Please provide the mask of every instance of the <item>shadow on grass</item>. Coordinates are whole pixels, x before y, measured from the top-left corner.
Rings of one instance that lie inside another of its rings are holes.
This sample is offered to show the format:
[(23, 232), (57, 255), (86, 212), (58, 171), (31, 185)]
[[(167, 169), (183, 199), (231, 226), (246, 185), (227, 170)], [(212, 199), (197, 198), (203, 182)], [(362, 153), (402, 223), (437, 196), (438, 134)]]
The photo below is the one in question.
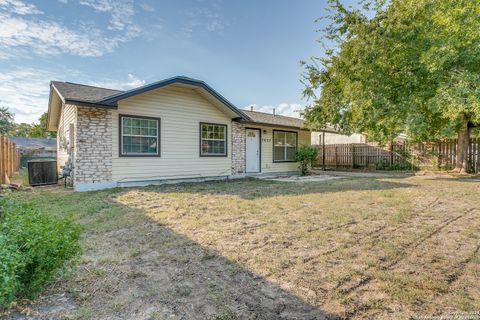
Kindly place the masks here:
[(380, 177), (376, 178), (368, 177), (349, 177), (329, 180), (310, 182), (288, 182), (265, 180), (250, 178), (240, 180), (207, 182), (201, 183), (186, 183), (173, 185), (151, 186), (141, 189), (146, 192), (187, 193), (195, 193), (238, 196), (244, 199), (251, 200), (262, 198), (296, 195), (317, 194), (333, 193), (353, 191), (385, 190), (401, 188), (411, 188), (416, 186), (413, 184), (396, 182), (385, 180), (390, 178)]
[[(146, 211), (123, 204), (115, 200), (124, 189), (107, 191), (80, 193), (60, 193), (53, 190), (40, 194), (34, 194), (22, 199), (54, 214), (73, 213), (75, 220), (85, 226), (82, 238), (83, 256), (77, 272), (63, 284), (47, 291), (49, 296), (32, 305), (33, 315), (27, 319), (65, 318), (73, 309), (65, 310), (63, 292), (69, 292), (68, 296), (74, 297), (75, 319), (201, 319), (224, 320), (247, 319), (340, 319), (338, 315), (325, 312), (297, 296), (249, 270), (235, 260), (229, 259), (147, 216)], [(8, 319), (26, 319), (22, 314), (14, 313)], [(60, 295), (62, 299), (49, 298)]]
[[(30, 197), (27, 201), (36, 201), (38, 206), (55, 214), (73, 214), (76, 220), (84, 226), (85, 230), (83, 237), (84, 259), (70, 289), (77, 297), (79, 318), (109, 319), (114, 318), (161, 319), (170, 315), (183, 319), (338, 319), (338, 315), (325, 312), (308, 302), (251, 271), (245, 266), (167, 227), (148, 217), (147, 212), (115, 201), (118, 195), (127, 189), (116, 189), (107, 191), (83, 193), (58, 192), (52, 191)], [(290, 195), (338, 193), (363, 190), (388, 190), (413, 187), (414, 185), (375, 178), (350, 178), (326, 181), (302, 183), (282, 182), (251, 179), (231, 181), (172, 185), (141, 188), (141, 192), (176, 193), (199, 193), (205, 195), (235, 195), (248, 200)], [(44, 314), (57, 309), (42, 307), (43, 316), (55, 318), (56, 314)], [(313, 292), (312, 301), (320, 300)]]

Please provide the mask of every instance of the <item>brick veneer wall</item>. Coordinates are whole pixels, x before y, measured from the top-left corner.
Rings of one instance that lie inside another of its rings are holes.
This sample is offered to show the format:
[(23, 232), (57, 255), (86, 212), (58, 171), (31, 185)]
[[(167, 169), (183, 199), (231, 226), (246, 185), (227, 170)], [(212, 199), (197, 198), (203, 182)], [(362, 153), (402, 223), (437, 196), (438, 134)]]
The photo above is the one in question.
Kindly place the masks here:
[(108, 109), (83, 107), (77, 106), (76, 140), (75, 157), (75, 172), (74, 179), (75, 183), (90, 183), (107, 182), (112, 181), (112, 110)]
[(231, 151), (232, 171), (232, 175), (243, 175), (245, 172), (245, 124), (240, 123), (236, 122), (232, 122), (232, 144)]

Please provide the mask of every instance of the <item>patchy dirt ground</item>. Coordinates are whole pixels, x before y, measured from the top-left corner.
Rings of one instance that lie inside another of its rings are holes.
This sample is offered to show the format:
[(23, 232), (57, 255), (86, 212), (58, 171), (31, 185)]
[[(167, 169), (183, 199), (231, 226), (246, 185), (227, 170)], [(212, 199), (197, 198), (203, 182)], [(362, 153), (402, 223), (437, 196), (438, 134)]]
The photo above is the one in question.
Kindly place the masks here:
[[(355, 178), (346, 177), (336, 180), (302, 183), (251, 180), (117, 190), (84, 194), (57, 194), (50, 192), (32, 193), (28, 199), (54, 211), (74, 214), (75, 219), (85, 227), (82, 243), (84, 250), (77, 272), (48, 291), (47, 297), (64, 294), (65, 303), (41, 303), (33, 306), (34, 318), (105, 319), (376, 319), (402, 319), (458, 312), (480, 311), (480, 184), (479, 180), (438, 177)], [(52, 312), (44, 305), (54, 308), (60, 304), (69, 307)]]

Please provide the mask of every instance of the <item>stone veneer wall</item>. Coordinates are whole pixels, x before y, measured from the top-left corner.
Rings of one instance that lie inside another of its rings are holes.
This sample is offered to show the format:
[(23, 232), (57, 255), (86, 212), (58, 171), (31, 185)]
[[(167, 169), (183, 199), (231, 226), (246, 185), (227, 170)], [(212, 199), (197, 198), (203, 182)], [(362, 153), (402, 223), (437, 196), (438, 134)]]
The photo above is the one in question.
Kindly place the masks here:
[(232, 171), (232, 175), (243, 175), (245, 172), (245, 124), (233, 121), (232, 124), (232, 136), (231, 151)]
[(112, 109), (93, 108), (77, 106), (76, 140), (75, 157), (75, 167), (74, 183), (93, 183), (108, 182), (112, 181)]

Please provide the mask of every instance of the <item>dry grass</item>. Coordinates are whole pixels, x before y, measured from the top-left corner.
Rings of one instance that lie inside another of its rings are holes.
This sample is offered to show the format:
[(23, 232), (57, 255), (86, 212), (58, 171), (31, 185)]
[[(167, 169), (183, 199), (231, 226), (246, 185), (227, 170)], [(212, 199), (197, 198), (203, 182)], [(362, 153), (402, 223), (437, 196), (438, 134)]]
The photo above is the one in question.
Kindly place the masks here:
[(391, 178), (350, 178), (303, 184), (252, 180), (180, 185), (109, 191), (86, 194), (55, 194), (43, 192), (30, 197), (30, 201), (46, 201), (72, 214), (86, 227), (83, 240), (84, 254), (78, 272), (57, 290), (69, 290), (78, 308), (73, 316), (79, 318), (200, 319), (308, 319), (332, 318), (374, 319), (408, 318), (424, 315), (436, 315), (451, 311), (480, 311), (480, 233), (480, 182), (474, 180), (422, 177)]

